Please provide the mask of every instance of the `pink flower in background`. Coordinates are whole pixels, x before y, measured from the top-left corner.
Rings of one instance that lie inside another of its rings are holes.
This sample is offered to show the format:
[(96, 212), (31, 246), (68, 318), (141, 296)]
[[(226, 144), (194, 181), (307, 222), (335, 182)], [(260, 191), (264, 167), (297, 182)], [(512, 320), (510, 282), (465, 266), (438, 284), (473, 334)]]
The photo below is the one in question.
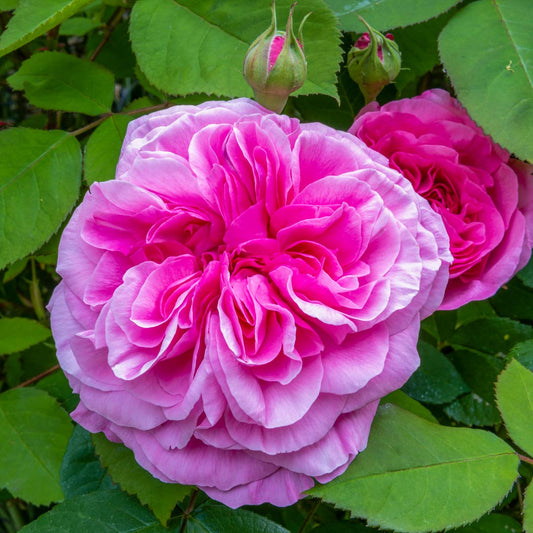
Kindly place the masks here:
[(519, 270), (526, 264), (530, 256), (533, 242), (533, 183), (531, 175), (533, 167), (512, 159), (509, 154), (482, 132), (456, 100), (444, 90), (429, 90), (417, 97), (390, 102), (380, 108), (375, 102), (362, 110), (349, 131), (371, 147), (389, 158), (389, 166), (401, 172), (412, 184), (417, 192), (428, 200), (433, 209), (441, 215), (447, 230), (454, 260), (450, 270), (450, 280), (440, 309), (454, 309), (471, 301), (490, 297)]
[(102, 432), (132, 449), (139, 464), (163, 481), (197, 485), (209, 495), (233, 507), (268, 502), (281, 506), (292, 504), (317, 480), (324, 483), (340, 474), (365, 445), (379, 398), (401, 386), (418, 366), (416, 347), (420, 319), (439, 306), (448, 279), (449, 243), (441, 220), (400, 174), (386, 167), (386, 159), (349, 134), (270, 113), (252, 101), (242, 99), (172, 108), (139, 118), (130, 124), (114, 180), (93, 185), (66, 228), (60, 246), (58, 271), (63, 278), (51, 300), (52, 326), (61, 365), (81, 400), (72, 417), (91, 432)]

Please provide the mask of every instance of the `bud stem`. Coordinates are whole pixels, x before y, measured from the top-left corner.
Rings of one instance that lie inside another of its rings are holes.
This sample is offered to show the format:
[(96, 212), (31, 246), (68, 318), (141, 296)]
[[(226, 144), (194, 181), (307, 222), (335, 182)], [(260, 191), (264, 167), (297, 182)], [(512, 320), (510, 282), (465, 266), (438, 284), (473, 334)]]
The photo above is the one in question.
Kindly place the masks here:
[(254, 89), (254, 93), (255, 99), (259, 104), (268, 109), (276, 113), (280, 114), (284, 108), (286, 104), (288, 99), (288, 94), (284, 99), (284, 95), (269, 93)]

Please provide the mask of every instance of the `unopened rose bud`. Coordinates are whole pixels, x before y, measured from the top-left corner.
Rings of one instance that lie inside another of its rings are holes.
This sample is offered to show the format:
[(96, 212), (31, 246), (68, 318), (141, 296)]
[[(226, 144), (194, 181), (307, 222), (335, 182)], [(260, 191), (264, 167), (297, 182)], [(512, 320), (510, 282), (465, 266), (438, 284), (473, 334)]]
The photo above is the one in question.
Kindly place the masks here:
[(383, 88), (395, 79), (400, 70), (401, 62), (401, 57), (398, 45), (394, 42), (392, 34), (388, 33), (385, 36), (370, 26), (360, 17), (362, 21), (368, 29), (368, 33), (362, 34), (348, 54), (348, 70), (351, 77), (359, 86), (365, 98), (367, 104), (375, 100)]
[(278, 113), (282, 111), (290, 94), (302, 86), (306, 78), (307, 66), (303, 50), (302, 27), (309, 14), (302, 21), (300, 25), (297, 40), (293, 28), (293, 12), (296, 4), (292, 5), (289, 15), (285, 32), (277, 31), (275, 5), (273, 1), (272, 8), (272, 19), (270, 27), (253, 42), (246, 55), (244, 62), (244, 76), (249, 85), (253, 88), (256, 101), (265, 107)]

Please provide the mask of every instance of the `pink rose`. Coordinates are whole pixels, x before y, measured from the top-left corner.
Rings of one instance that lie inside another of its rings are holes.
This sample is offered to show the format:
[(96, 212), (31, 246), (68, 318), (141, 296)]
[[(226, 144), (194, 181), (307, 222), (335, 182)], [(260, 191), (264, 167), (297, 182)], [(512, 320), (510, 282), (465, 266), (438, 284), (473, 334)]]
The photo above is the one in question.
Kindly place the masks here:
[(58, 271), (63, 278), (51, 300), (52, 324), (60, 362), (81, 402), (72, 416), (84, 427), (128, 446), (143, 467), (163, 481), (197, 485), (212, 497), (233, 507), (267, 501), (280, 506), (292, 504), (317, 480), (324, 483), (340, 474), (365, 445), (379, 398), (404, 384), (418, 364), (416, 344), (420, 318), (433, 312), (440, 304), (448, 276), (448, 241), (442, 222), (402, 176), (386, 166), (386, 160), (349, 134), (270, 113), (250, 100), (242, 99), (171, 108), (135, 120), (129, 126), (114, 181), (94, 184), (66, 227), (60, 246)]
[(380, 107), (376, 102), (367, 106), (360, 113), (349, 131), (371, 147), (389, 158), (389, 166), (401, 172), (412, 184), (417, 192), (428, 200), (433, 209), (442, 216), (450, 241), (450, 247), (454, 259), (450, 271), (450, 280), (440, 309), (455, 309), (471, 301), (485, 299), (491, 296), (529, 261), (533, 240), (533, 204), (531, 200), (533, 196), (532, 166), (514, 160), (476, 125), (457, 101), (443, 90), (435, 89), (413, 98), (394, 101)]

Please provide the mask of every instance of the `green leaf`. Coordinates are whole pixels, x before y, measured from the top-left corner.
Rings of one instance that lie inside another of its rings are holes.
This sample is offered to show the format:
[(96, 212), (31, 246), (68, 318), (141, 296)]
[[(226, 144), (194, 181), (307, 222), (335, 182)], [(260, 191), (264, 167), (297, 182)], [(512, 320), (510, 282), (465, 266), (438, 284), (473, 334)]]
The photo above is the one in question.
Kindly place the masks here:
[(0, 268), (32, 252), (40, 246), (55, 232), (74, 204), (79, 192), (81, 169), (81, 154), (77, 140), (66, 132), (60, 131), (44, 131), (21, 128), (13, 128), (0, 132), (0, 222)]
[(529, 340), (517, 344), (509, 351), (508, 356), (508, 360), (515, 359), (518, 361), (524, 366), (533, 372), (533, 340)]
[(94, 449), (91, 438), (91, 434), (80, 426), (76, 425), (67, 447), (60, 470), (60, 482), (66, 499), (68, 499), (97, 490), (109, 489), (113, 488), (113, 483), (105, 471), (101, 466)]
[(488, 301), (489, 300), (483, 300), (481, 301), (473, 301), (457, 309), (457, 325), (459, 326), (483, 318), (492, 318), (497, 316), (495, 311)]
[(13, 495), (37, 505), (46, 505), (63, 499), (59, 476), (61, 464), (72, 430), (70, 419), (66, 412), (46, 393), (35, 388), (11, 389), (0, 395), (0, 459), (0, 486), (7, 488)]
[[(135, 57), (132, 50), (128, 34), (128, 21), (123, 21), (113, 31), (109, 40), (99, 53), (96, 60), (97, 62), (113, 72), (116, 78), (120, 79), (128, 77), (134, 77), (134, 71), (136, 63)], [(87, 39), (87, 55), (90, 56), (100, 44), (103, 37), (96, 32), (92, 32)]]
[(130, 116), (115, 114), (98, 126), (89, 139), (86, 146), (84, 164), (84, 177), (87, 184), (89, 185), (96, 181), (106, 181), (114, 178), (120, 152), (128, 124), (134, 118)]
[(416, 24), (437, 16), (459, 3), (459, 0), (433, 0), (429, 2), (425, 0), (383, 0), (379, 1), (357, 0), (350, 2), (343, 0), (326, 0), (328, 4), (340, 21), (342, 31), (366, 32), (365, 26), (358, 20), (358, 15), (363, 17), (370, 25), (380, 31)]
[(505, 365), (504, 359), (502, 358), (469, 350), (456, 350), (448, 354), (455, 367), (459, 372), (466, 383), (472, 391), (491, 404), (495, 406), (494, 386), (499, 375)]
[(71, 412), (75, 409), (79, 402), (79, 397), (72, 390), (65, 375), (60, 370), (49, 375), (38, 381), (35, 385), (36, 388), (44, 390), (59, 401), (62, 406), (67, 412)]
[(18, 0), (0, 0), (0, 11), (9, 11), (15, 9), (18, 3)]
[(2, 283), (5, 284), (11, 281), (24, 271), (30, 259), (26, 257), (15, 262), (8, 267), (4, 273)]
[(513, 441), (531, 456), (533, 456), (533, 372), (521, 365), (518, 361), (513, 360), (506, 368), (499, 377), (496, 387), (496, 395), (498, 406), (508, 433)]
[(420, 366), (403, 387), (402, 390), (416, 400), (426, 403), (441, 404), (450, 402), (456, 398), (461, 394), (469, 391), (469, 389), (451, 362), (438, 350), (429, 344), (422, 341), (418, 343), (418, 349), (421, 361)]
[(491, 305), (494, 307), (498, 315), (508, 317), (517, 320), (533, 321), (533, 291), (522, 283), (518, 278), (515, 278), (503, 286), (490, 300)]
[(289, 533), (287, 529), (262, 516), (246, 510), (239, 509), (233, 510), (223, 505), (212, 503), (207, 503), (197, 507), (189, 519), (185, 531), (188, 533), (232, 533), (236, 532), (243, 533)]
[(7, 28), (0, 37), (0, 57), (20, 47), (45, 33), (73, 15), (93, 0), (19, 0), (17, 7), (13, 16), (9, 22)]
[(103, 434), (94, 434), (93, 439), (96, 451), (100, 458), (102, 465), (106, 467), (112, 479), (121, 486), (121, 488), (131, 494), (135, 494), (141, 502), (151, 508), (154, 513), (163, 524), (167, 522), (177, 502), (182, 500), (190, 491), (190, 487), (177, 484), (164, 483), (154, 477), (137, 463), (131, 450), (120, 444), (108, 441)]
[(428, 409), (401, 390), (396, 390), (381, 399), (381, 404), (392, 403), (404, 409), (413, 413), (420, 417), (433, 422), (438, 423), (437, 419), (433, 415)]
[[(252, 92), (243, 78), (242, 71), (244, 58), (250, 44), (270, 25), (269, 1), (255, 2), (240, 0), (219, 3), (214, 6), (211, 2), (191, 0), (140, 0), (135, 3), (131, 14), (130, 33), (133, 49), (139, 65), (151, 84), (169, 94), (182, 95), (199, 92), (228, 96), (251, 96)], [(295, 17), (295, 28), (308, 12), (313, 11), (304, 27), (303, 32), (308, 69), (307, 81), (296, 94), (321, 93), (336, 97), (336, 73), (342, 55), (339, 46), (340, 35), (335, 18), (323, 0), (307, 0), (304, 7), (297, 6)], [(289, 12), (290, 0), (281, 0), (277, 2), (278, 22), (281, 29)]]
[(441, 530), (471, 522), (490, 510), (508, 493), (517, 475), (518, 457), (507, 444), (492, 433), (464, 428), (450, 428), (433, 424), (390, 404), (380, 407), (373, 424), (367, 449), (354, 460), (346, 472), (326, 485), (315, 487), (308, 492), (368, 520), (369, 525), (409, 532)]
[(508, 0), (497, 2), (490, 0), (480, 0), (466, 6), (455, 15), (440, 35), (439, 46), (442, 61), (460, 100), (474, 120), (496, 141), (522, 159), (533, 160), (533, 146), (531, 142), (533, 135), (533, 44), (531, 38), (533, 31), (533, 18), (525, 15), (531, 10), (530, 0)]
[(322, 525), (316, 528), (312, 528), (312, 533), (373, 533), (371, 532), (377, 533), (377, 529), (366, 527), (365, 525), (355, 521), (356, 520), (344, 520), (346, 521), (329, 522)]
[(92, 115), (96, 115), (110, 111), (114, 95), (114, 78), (110, 72), (96, 64), (64, 53), (56, 52), (43, 52), (34, 55), (24, 62), (19, 70), (7, 79), (14, 90), (24, 90), (27, 98), (33, 105), (45, 109), (55, 109)]
[(117, 490), (103, 490), (81, 495), (68, 500), (56, 506), (50, 511), (44, 514), (20, 530), (20, 533), (70, 533), (74, 532), (93, 533), (161, 533), (168, 532), (148, 510), (138, 503), (135, 499)]
[(5, 359), (3, 371), (3, 377), (8, 388), (14, 387), (22, 382), (22, 369), (21, 358), (19, 353), (15, 353), (7, 356)]
[(59, 35), (68, 35), (83, 36), (92, 30), (102, 25), (102, 23), (98, 21), (92, 20), (86, 17), (72, 17), (64, 22), (60, 27), (59, 31)]
[(17, 384), (35, 377), (57, 365), (57, 360), (55, 347), (53, 342), (42, 342), (16, 354), (20, 358), (21, 370), (20, 380)]
[[(417, 83), (420, 77), (431, 70), (440, 62), (436, 37), (453, 14), (453, 10), (426, 22), (394, 30), (394, 39), (397, 43), (401, 52), (401, 70), (394, 82), (399, 94), (404, 97), (417, 95)], [(451, 313), (442, 311), (438, 313)]]
[(531, 326), (517, 322), (507, 318), (498, 318), (484, 318), (470, 322), (462, 326), (454, 333), (450, 339), (451, 344), (472, 348), (481, 352), (490, 354), (505, 353), (511, 349), (517, 343), (529, 339), (533, 336), (533, 329)]
[(533, 533), (533, 487), (532, 489), (533, 484), (530, 484), (527, 489), (524, 499), (523, 508), (523, 514), (524, 516), (523, 521), (523, 525), (525, 533)]
[(289, 106), (293, 106), (299, 116), (303, 122), (321, 122), (334, 128), (345, 131), (350, 128), (358, 111), (364, 106), (364, 98), (356, 83), (350, 78), (346, 69), (342, 69), (337, 86), (340, 100), (340, 105), (331, 98), (324, 95), (307, 95), (289, 99)]
[(528, 263), (516, 276), (529, 288), (533, 288), (533, 254)]
[(483, 517), (478, 521), (470, 525), (457, 529), (449, 530), (448, 533), (522, 533), (522, 528), (519, 522), (507, 515), (495, 513)]
[(491, 426), (500, 422), (499, 412), (491, 403), (475, 393), (469, 393), (462, 396), (444, 408), (446, 414), (455, 421), (471, 426)]
[(24, 350), (50, 337), (51, 333), (49, 329), (37, 322), (26, 318), (0, 318), (0, 354), (8, 354)]

